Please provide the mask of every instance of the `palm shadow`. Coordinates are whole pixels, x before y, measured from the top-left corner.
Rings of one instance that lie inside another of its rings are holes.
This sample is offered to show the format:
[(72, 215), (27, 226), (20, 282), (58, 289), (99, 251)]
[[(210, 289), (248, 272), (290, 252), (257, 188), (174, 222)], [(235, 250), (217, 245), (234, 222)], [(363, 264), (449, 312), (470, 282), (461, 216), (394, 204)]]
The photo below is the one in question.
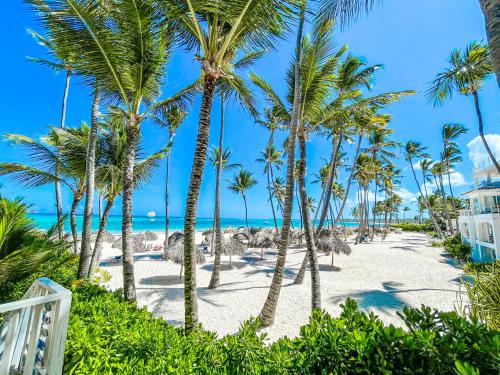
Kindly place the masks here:
[(142, 278), (139, 283), (142, 285), (155, 286), (167, 286), (181, 284), (183, 283), (183, 278), (178, 275), (157, 275), (159, 276), (154, 276)]

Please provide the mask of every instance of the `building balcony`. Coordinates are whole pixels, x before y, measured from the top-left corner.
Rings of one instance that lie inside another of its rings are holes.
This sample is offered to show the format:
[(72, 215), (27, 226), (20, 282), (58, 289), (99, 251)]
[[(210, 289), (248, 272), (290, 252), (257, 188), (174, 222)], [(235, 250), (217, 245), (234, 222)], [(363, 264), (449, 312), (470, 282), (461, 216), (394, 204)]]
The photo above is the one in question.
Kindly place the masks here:
[(495, 243), (493, 234), (479, 234), (477, 240), (484, 243), (493, 244)]

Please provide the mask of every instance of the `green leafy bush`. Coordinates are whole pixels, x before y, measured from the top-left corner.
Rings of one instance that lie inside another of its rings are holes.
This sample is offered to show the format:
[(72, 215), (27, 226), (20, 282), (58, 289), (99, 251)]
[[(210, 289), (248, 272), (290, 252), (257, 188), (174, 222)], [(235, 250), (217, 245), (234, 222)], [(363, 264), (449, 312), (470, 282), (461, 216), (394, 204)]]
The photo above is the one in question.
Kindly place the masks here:
[(265, 334), (258, 334), (259, 321), (253, 319), (246, 323), (237, 334), (221, 338), (200, 328), (186, 337), (182, 328), (176, 328), (161, 319), (156, 319), (147, 311), (124, 301), (119, 292), (111, 293), (96, 285), (86, 284), (73, 287), (73, 302), (66, 348), (65, 373), (70, 374), (312, 374), (389, 374), (425, 373), (450, 374), (478, 371), (482, 373), (498, 373), (500, 369), (500, 334), (475, 321), (468, 321), (453, 312), (441, 313), (426, 307), (419, 309), (405, 308), (401, 315), (409, 330), (384, 325), (375, 315), (358, 311), (355, 301), (347, 300), (339, 317), (334, 318), (323, 311), (315, 311), (307, 324), (301, 328), (300, 336), (292, 340), (286, 337), (266, 346)]
[(425, 223), (421, 224), (415, 223), (403, 223), (399, 224), (396, 224), (392, 226), (395, 228), (400, 228), (404, 231), (417, 232), (428, 232), (433, 230), (433, 228), (432, 224)]
[(446, 252), (461, 262), (464, 262), (470, 259), (471, 255), (471, 247), (469, 244), (463, 243), (459, 234), (448, 237), (444, 240), (443, 245)]
[(470, 273), (470, 279), (465, 279), (464, 282), (467, 292), (469, 303), (468, 307), (470, 315), (485, 322), (489, 327), (500, 331), (500, 262), (487, 265), (483, 265)]

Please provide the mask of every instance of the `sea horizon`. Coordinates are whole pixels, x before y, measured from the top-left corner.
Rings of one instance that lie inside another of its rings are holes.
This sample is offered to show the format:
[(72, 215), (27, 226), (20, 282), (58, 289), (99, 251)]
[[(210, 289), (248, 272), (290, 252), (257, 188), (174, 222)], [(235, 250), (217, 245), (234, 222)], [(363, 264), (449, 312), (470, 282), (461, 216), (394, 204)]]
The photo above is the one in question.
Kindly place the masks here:
[[(132, 222), (133, 231), (165, 231), (165, 216), (148, 217), (147, 215), (133, 215)], [(28, 216), (33, 219), (37, 228), (43, 230), (48, 230), (57, 223), (57, 215), (54, 213), (30, 213)], [(108, 221), (106, 231), (113, 233), (121, 233), (122, 215), (110, 215)], [(230, 227), (246, 227), (245, 219), (239, 218), (221, 218), (221, 227), (224, 229)], [(250, 227), (274, 227), (274, 222), (273, 218), (249, 218), (248, 223)], [(169, 218), (169, 230), (176, 231), (184, 229), (184, 216), (173, 216)], [(213, 225), (213, 218), (199, 217), (196, 220), (196, 230), (202, 230), (212, 229)], [(358, 227), (358, 222), (352, 219), (345, 219), (340, 225), (353, 228)], [(92, 226), (92, 230), (95, 231), (99, 229), (99, 215), (93, 215)], [(83, 215), (79, 214), (76, 217), (77, 229), (81, 232), (83, 220)], [(296, 218), (291, 220), (294, 228), (301, 228), (301, 220)], [(70, 231), (70, 222), (68, 217), (65, 223), (65, 230)], [(282, 224), (282, 218), (276, 218), (279, 229)], [(331, 223), (327, 219), (326, 224)]]

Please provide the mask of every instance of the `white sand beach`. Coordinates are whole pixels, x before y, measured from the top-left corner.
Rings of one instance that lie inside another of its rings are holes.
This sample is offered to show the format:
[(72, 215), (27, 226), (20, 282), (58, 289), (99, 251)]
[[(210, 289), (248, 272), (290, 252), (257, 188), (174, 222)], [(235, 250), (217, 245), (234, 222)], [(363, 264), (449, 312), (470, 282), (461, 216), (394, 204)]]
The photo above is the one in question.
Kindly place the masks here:
[[(395, 313), (405, 305), (418, 307), (423, 304), (443, 310), (453, 310), (458, 298), (459, 284), (463, 271), (453, 265), (453, 261), (443, 253), (443, 249), (431, 247), (427, 235), (415, 233), (390, 234), (383, 242), (378, 236), (373, 242), (357, 245), (351, 244), (353, 250), (351, 255), (335, 256), (335, 267), (331, 267), (331, 256), (319, 254), (321, 275), (322, 307), (333, 315), (338, 315), (341, 310), (339, 305), (348, 297), (355, 299), (362, 310), (375, 312), (384, 322), (403, 325)], [(232, 267), (228, 267), (229, 257), (224, 256), (220, 287), (211, 291), (207, 288), (211, 274), (213, 258), (207, 254), (207, 262), (197, 267), (199, 318), (204, 328), (222, 335), (233, 334), (246, 319), (258, 315), (268, 294), (276, 258), (276, 250), (265, 251), (264, 259), (260, 260), (260, 249), (251, 249), (242, 256), (232, 256)], [(139, 304), (146, 306), (154, 315), (165, 319), (172, 324), (180, 325), (184, 324), (183, 280), (179, 278), (180, 265), (160, 259), (160, 252), (151, 251), (146, 253), (136, 253), (135, 272)], [(284, 280), (274, 325), (266, 330), (271, 341), (283, 336), (293, 337), (299, 335), (299, 327), (307, 322), (310, 311), (310, 276), (308, 271), (303, 285), (294, 285), (293, 281), (304, 255), (304, 249), (291, 247), (288, 252)], [(120, 250), (111, 248), (107, 243), (103, 253), (101, 268), (113, 275), (107, 287), (114, 289), (122, 287), (122, 272), (121, 263), (110, 263), (113, 256), (120, 255)], [(162, 243), (163, 237), (159, 232), (158, 244)], [(197, 241), (201, 243), (202, 235), (198, 232)]]

